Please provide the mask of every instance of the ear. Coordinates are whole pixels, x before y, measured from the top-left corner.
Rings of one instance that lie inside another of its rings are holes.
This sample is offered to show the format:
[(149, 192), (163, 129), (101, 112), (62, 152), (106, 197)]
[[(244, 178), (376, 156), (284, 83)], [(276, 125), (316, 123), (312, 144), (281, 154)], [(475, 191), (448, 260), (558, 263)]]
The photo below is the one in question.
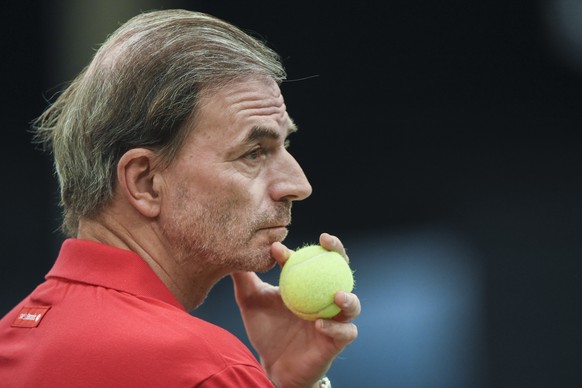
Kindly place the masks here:
[(161, 177), (154, 167), (156, 164), (156, 155), (153, 151), (142, 148), (136, 148), (130, 150), (123, 154), (118, 163), (117, 170), (117, 179), (119, 187), (121, 193), (134, 208), (143, 215), (149, 218), (154, 218), (159, 214), (161, 202), (160, 189), (159, 185)]

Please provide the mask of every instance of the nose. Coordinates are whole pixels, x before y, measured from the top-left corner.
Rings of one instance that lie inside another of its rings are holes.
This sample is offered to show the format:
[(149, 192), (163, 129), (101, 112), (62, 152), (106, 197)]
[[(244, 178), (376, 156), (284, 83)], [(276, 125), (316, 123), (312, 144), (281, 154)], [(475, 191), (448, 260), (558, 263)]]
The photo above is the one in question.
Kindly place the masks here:
[(300, 201), (310, 196), (312, 192), (312, 188), (303, 170), (295, 158), (286, 150), (285, 150), (279, 164), (276, 168), (273, 184), (271, 186), (271, 197), (276, 201), (288, 200), (289, 201)]

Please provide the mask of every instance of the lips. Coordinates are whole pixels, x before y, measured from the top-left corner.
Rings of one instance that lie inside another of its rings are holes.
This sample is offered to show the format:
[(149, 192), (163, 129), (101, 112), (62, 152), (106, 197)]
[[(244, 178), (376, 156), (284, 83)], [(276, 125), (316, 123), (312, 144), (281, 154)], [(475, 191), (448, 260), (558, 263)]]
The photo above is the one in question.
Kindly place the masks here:
[(279, 224), (277, 225), (271, 225), (258, 230), (258, 234), (266, 238), (268, 243), (270, 244), (276, 241), (283, 241), (286, 237), (288, 233), (288, 230), (285, 224)]
[(281, 218), (280, 220), (272, 221), (268, 221), (261, 224), (258, 229), (260, 230), (267, 229), (273, 229), (284, 228), (286, 229), (290, 224), (290, 220), (287, 218)]
[(275, 224), (277, 225), (272, 225), (263, 227), (258, 230), (278, 229), (282, 228), (286, 229), (288, 225), (289, 224)]

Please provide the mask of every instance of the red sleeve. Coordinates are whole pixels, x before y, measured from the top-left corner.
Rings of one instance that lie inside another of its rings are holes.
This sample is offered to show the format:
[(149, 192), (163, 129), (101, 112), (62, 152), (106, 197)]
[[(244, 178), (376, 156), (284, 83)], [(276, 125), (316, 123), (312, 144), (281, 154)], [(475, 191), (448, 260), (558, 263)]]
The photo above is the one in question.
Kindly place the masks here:
[(236, 387), (256, 387), (273, 388), (274, 386), (267, 377), (263, 370), (251, 365), (242, 365), (232, 365), (213, 375), (197, 386), (201, 388), (213, 388)]

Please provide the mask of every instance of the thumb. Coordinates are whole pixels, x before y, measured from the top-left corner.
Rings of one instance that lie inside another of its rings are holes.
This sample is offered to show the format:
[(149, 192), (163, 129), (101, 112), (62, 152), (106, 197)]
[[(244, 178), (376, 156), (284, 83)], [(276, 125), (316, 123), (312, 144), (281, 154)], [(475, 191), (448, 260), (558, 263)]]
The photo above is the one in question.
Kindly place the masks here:
[(276, 242), (271, 245), (271, 256), (277, 261), (281, 268), (283, 266), (289, 257), (291, 255), (292, 251), (280, 242)]

